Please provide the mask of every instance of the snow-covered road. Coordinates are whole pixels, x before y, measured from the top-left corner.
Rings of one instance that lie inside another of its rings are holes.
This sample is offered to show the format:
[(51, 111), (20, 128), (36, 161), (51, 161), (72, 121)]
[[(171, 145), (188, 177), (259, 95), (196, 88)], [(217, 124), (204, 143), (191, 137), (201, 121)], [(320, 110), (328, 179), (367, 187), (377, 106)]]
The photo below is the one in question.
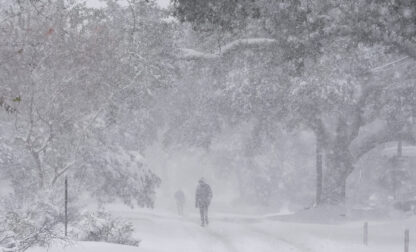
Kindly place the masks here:
[(270, 251), (276, 251), (276, 248), (283, 252), (288, 251), (313, 251), (301, 243), (294, 242), (287, 238), (283, 238), (278, 235), (274, 234), (272, 229), (268, 229), (261, 221), (254, 219), (249, 219), (238, 217), (212, 217), (211, 224), (207, 227), (200, 227), (197, 216), (193, 215), (186, 217), (180, 217), (164, 215), (148, 215), (141, 213), (139, 217), (134, 214), (123, 213), (128, 219), (134, 223), (137, 231), (137, 237), (142, 239), (141, 248), (145, 251), (156, 251), (160, 252), (169, 251), (175, 251), (192, 252), (196, 251), (207, 252), (219, 252)]
[(403, 229), (416, 226), (415, 220), (409, 220), (390, 222), (370, 222), (369, 247), (362, 244), (362, 222), (353, 222), (345, 224), (332, 224), (300, 223), (276, 221), (271, 218), (235, 215), (214, 214), (208, 227), (200, 227), (198, 217), (195, 212), (184, 217), (180, 217), (167, 213), (139, 212), (120, 212), (119, 214), (127, 218), (135, 224), (137, 237), (143, 240), (140, 247), (143, 251), (162, 252), (174, 251), (193, 252), (199, 251), (204, 252), (260, 252), (277, 251), (284, 252), (289, 251), (293, 252), (302, 251), (330, 252), (371, 251), (401, 251), (403, 247)]
[[(333, 224), (300, 223), (285, 221), (278, 221), (273, 218), (265, 216), (248, 216), (214, 213), (211, 219), (211, 224), (207, 227), (200, 227), (196, 210), (184, 217), (180, 217), (168, 212), (137, 209), (131, 210), (119, 209), (111, 211), (116, 215), (123, 217), (134, 223), (136, 230), (135, 236), (142, 240), (139, 248), (112, 244), (85, 242), (78, 243), (74, 246), (63, 249), (53, 248), (49, 252), (108, 252), (112, 251), (129, 252), (135, 251), (152, 252), (267, 252), (271, 251), (288, 252), (372, 252), (403, 251), (403, 229), (410, 228), (412, 238), (416, 232), (416, 219), (410, 219), (398, 221), (374, 222), (369, 222), (369, 247), (362, 244), (362, 221)], [(44, 249), (33, 249), (29, 252), (47, 251)], [(416, 246), (416, 242), (411, 240), (411, 248)]]

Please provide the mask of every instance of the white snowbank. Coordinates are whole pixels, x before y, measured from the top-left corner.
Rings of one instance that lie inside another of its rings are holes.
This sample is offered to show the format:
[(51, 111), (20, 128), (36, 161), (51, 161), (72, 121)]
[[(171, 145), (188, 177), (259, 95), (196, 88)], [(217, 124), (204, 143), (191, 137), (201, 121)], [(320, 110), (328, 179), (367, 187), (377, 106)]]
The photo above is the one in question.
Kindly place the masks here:
[[(407, 157), (416, 157), (416, 146), (403, 146), (402, 149), (402, 156)], [(387, 157), (390, 157), (397, 156), (397, 146), (392, 146), (385, 148), (382, 152), (383, 155)]]
[(137, 251), (144, 252), (152, 252), (147, 250), (137, 247), (114, 244), (102, 242), (79, 242), (69, 245), (57, 245), (49, 249), (45, 248), (37, 248), (29, 249), (28, 252), (84, 252), (139, 252)]

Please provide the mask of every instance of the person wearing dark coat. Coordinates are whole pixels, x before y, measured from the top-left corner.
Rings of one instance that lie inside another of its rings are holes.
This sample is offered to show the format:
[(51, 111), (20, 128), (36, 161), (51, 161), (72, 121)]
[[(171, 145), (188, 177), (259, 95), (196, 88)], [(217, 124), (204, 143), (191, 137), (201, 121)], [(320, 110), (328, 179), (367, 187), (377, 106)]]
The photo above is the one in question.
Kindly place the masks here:
[(211, 188), (205, 181), (204, 178), (201, 178), (197, 187), (195, 199), (196, 199), (195, 204), (195, 208), (199, 208), (200, 212), (201, 220), (201, 226), (203, 226), (208, 225), (209, 221), (208, 220), (208, 208), (211, 202), (212, 196), (213, 196)]
[(183, 210), (186, 199), (185, 201), (185, 195), (183, 191), (182, 190), (178, 190), (174, 195), (176, 201), (178, 212), (179, 215), (183, 216)]

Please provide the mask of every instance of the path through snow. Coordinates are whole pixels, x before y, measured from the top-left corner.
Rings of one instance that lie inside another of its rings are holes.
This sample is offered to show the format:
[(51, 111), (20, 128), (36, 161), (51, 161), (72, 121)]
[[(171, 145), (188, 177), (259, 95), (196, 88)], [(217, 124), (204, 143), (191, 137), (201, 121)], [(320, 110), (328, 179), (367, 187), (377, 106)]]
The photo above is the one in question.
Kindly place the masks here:
[[(274, 220), (267, 217), (263, 217), (214, 214), (211, 219), (211, 224), (207, 227), (201, 227), (196, 212), (184, 217), (180, 217), (167, 212), (138, 209), (130, 210), (111, 209), (113, 213), (129, 220), (135, 225), (137, 238), (142, 240), (139, 248), (101, 243), (81, 243), (65, 249), (52, 248), (49, 252), (107, 252), (111, 251), (124, 252), (137, 251), (152, 252), (278, 252), (372, 252), (403, 251), (403, 229), (410, 228), (413, 238), (416, 231), (416, 219), (385, 222), (370, 222), (369, 227), (370, 232), (368, 248), (362, 245), (362, 222), (352, 222), (344, 224), (321, 224), (286, 222)], [(46, 251), (45, 249), (33, 249), (29, 252), (37, 252)], [(411, 247), (416, 247), (416, 243), (411, 243)]]
[(403, 232), (404, 228), (410, 228), (412, 233), (416, 233), (416, 219), (384, 222), (370, 222), (369, 246), (365, 247), (362, 243), (362, 221), (343, 224), (327, 224), (282, 222), (263, 217), (214, 214), (208, 227), (200, 227), (196, 212), (185, 217), (180, 217), (167, 213), (157, 213), (139, 210), (141, 212), (119, 212), (118, 214), (126, 217), (134, 223), (137, 231), (137, 237), (142, 239), (141, 248), (147, 251), (162, 252), (182, 251), (187, 252), (261, 252), (277, 251), (282, 252), (346, 252), (401, 251), (403, 247)]

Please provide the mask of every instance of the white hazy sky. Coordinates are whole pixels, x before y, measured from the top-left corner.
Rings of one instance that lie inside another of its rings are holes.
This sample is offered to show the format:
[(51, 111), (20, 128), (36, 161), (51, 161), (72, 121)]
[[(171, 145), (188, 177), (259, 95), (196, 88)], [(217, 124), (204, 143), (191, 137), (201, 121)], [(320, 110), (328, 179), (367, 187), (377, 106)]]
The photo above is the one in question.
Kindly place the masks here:
[[(103, 3), (98, 0), (82, 0), (87, 3), (88, 6), (94, 7), (98, 7), (103, 5)], [(156, 2), (158, 2), (160, 6), (166, 8), (169, 4), (170, 0), (156, 0)]]

